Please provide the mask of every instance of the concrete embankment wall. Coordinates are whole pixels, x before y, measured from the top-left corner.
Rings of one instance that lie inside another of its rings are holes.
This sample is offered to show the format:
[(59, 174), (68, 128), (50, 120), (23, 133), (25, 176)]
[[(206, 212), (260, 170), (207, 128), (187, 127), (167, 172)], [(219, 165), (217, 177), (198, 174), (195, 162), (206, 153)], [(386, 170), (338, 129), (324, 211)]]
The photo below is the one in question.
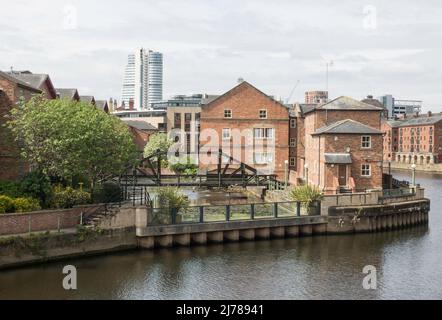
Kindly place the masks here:
[(76, 233), (35, 234), (30, 236), (24, 236), (4, 237), (0, 239), (0, 269), (9, 268), (44, 262), (85, 256), (132, 249), (136, 249), (138, 244), (135, 234), (135, 227), (110, 230), (102, 230), (100, 231), (86, 230)]

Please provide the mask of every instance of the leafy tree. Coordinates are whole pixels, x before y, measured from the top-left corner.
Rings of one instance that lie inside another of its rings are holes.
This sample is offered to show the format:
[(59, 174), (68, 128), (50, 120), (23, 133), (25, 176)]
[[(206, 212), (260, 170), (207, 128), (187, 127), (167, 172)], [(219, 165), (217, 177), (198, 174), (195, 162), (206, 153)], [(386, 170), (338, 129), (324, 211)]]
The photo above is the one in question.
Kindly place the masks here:
[(131, 135), (126, 125), (119, 118), (107, 114), (87, 103), (70, 101), (65, 99), (47, 100), (42, 96), (37, 96), (26, 102), (21, 102), (19, 107), (13, 109), (10, 114), (11, 118), (8, 122), (8, 126), (21, 146), (22, 154), (26, 160), (35, 165), (47, 175), (60, 177), (68, 180), (77, 175), (85, 175), (89, 177), (92, 189), (98, 179), (122, 173), (127, 167), (136, 163), (137, 159), (137, 151)]
[(189, 156), (185, 156), (187, 157), (177, 158), (173, 158), (169, 163), (169, 168), (178, 174), (195, 175), (198, 173), (198, 165), (194, 163), (196, 162)]
[[(158, 133), (151, 135), (147, 144), (144, 150), (144, 156), (147, 157), (151, 156), (155, 154), (159, 151), (163, 154), (167, 154), (169, 150), (170, 147), (174, 144), (173, 140), (168, 137), (167, 134), (163, 133)], [(167, 159), (162, 159), (161, 167), (167, 167), (168, 163)], [(151, 161), (152, 161), (155, 166), (157, 159), (158, 158), (154, 157), (153, 157)]]
[(22, 179), (21, 184), (21, 189), (24, 194), (33, 198), (39, 199), (42, 206), (47, 206), (52, 193), (52, 189), (50, 180), (47, 175), (45, 175), (42, 171), (36, 170), (29, 173)]

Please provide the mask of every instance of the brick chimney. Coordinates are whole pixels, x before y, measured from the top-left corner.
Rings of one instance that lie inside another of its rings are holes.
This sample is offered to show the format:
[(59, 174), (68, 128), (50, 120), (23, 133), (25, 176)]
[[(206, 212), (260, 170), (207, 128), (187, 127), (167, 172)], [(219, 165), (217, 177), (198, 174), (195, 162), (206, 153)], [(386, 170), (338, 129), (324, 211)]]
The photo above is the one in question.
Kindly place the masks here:
[(134, 110), (134, 103), (133, 99), (130, 99), (129, 102), (129, 110)]
[(430, 117), (432, 116), (432, 112), (430, 111), (429, 110), (427, 114), (429, 118)]

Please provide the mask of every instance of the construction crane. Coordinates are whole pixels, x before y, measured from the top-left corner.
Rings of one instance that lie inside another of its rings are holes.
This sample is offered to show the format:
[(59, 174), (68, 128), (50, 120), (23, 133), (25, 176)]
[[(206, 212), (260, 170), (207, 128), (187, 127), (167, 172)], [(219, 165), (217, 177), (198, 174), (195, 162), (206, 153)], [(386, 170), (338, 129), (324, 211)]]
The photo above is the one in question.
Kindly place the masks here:
[(294, 93), (300, 82), (300, 80), (297, 80), (297, 81), (290, 94), (288, 98), (286, 99), (285, 103), (288, 104)]

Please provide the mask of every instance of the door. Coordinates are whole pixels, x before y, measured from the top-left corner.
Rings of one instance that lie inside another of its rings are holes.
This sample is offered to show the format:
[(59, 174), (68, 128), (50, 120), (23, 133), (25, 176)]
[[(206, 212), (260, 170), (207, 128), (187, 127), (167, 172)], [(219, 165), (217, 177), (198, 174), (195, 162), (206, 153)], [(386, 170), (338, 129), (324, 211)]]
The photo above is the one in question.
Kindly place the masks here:
[(347, 166), (345, 165), (339, 165), (338, 172), (339, 187), (340, 186), (346, 186), (347, 184)]

